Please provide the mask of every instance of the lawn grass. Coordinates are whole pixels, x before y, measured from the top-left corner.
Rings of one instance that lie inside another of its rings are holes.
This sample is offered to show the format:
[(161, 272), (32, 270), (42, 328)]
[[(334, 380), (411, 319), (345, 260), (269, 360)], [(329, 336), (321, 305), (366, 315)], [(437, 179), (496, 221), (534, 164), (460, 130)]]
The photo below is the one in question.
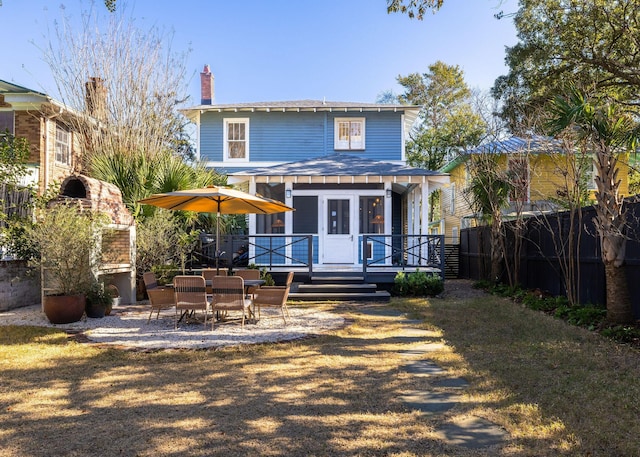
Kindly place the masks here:
[[(102, 348), (74, 341), (58, 330), (0, 326), (0, 456), (204, 456), (215, 455), (332, 456), (349, 455), (432, 456), (636, 456), (640, 447), (640, 372), (638, 352), (504, 299), (482, 294), (479, 298), (396, 299), (390, 304), (425, 320), (421, 327), (432, 331), (430, 341), (445, 341), (445, 347), (428, 355), (453, 375), (465, 376), (470, 385), (458, 406), (446, 414), (427, 418), (405, 408), (399, 398), (403, 392), (430, 389), (435, 378), (413, 377), (400, 369), (406, 361), (399, 353), (415, 344), (401, 337), (402, 327), (398, 318), (357, 314), (357, 306), (337, 305), (335, 310), (351, 319), (353, 324), (326, 336), (288, 343), (259, 345), (221, 350), (138, 352)], [(440, 423), (471, 415), (483, 417), (503, 426), (512, 436), (502, 447), (485, 450), (467, 450), (443, 443), (435, 432)]]
[(402, 303), (404, 307), (412, 310), (435, 328), (443, 329), (443, 338), (455, 356), (439, 360), (440, 364), (456, 370), (470, 381), (470, 403), (477, 405), (474, 412), (505, 426), (514, 438), (516, 447), (526, 455), (566, 455), (637, 456), (640, 450), (640, 354), (637, 349), (618, 344), (587, 330), (575, 327), (540, 312), (532, 311), (508, 300), (487, 295), (477, 300), (432, 300), (426, 306), (418, 301)]

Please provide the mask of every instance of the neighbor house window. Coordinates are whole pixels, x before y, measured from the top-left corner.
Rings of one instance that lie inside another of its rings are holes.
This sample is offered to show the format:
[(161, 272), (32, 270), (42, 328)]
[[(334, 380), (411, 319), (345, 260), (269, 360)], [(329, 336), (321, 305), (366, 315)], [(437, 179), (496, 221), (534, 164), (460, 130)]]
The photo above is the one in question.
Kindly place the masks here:
[(455, 207), (456, 189), (456, 185), (455, 183), (451, 183), (450, 190), (450, 206), (449, 210), (451, 215), (455, 215)]
[(14, 134), (14, 111), (0, 111), (0, 133), (4, 133), (8, 130), (10, 134)]
[(71, 135), (69, 131), (61, 125), (57, 123), (56, 127), (55, 148), (55, 162), (66, 165), (71, 165)]
[(337, 150), (365, 150), (365, 118), (337, 118), (335, 121), (335, 129), (334, 148)]
[(230, 160), (248, 160), (249, 156), (249, 118), (224, 119), (224, 158)]

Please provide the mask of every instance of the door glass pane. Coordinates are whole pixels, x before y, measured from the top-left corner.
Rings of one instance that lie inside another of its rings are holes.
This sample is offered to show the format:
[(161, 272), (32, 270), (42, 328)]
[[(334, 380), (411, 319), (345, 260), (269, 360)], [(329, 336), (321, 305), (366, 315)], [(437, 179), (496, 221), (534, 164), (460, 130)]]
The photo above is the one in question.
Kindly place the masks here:
[(365, 197), (360, 197), (360, 233), (370, 233), (377, 234), (384, 233), (384, 198), (380, 196), (369, 196)]
[(349, 228), (350, 224), (349, 216), (349, 200), (328, 200), (328, 212), (327, 216), (328, 224), (327, 234), (349, 234), (350, 232)]

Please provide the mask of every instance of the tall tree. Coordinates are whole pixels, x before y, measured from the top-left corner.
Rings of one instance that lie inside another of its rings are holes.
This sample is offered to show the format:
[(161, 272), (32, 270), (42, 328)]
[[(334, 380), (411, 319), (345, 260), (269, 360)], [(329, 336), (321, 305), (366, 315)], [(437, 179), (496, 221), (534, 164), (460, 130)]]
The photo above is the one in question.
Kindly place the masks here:
[(407, 145), (407, 160), (411, 165), (436, 170), (442, 166), (447, 154), (479, 143), (485, 131), (485, 124), (480, 115), (474, 112), (471, 103), (471, 92), (464, 80), (463, 72), (457, 65), (453, 66), (438, 61), (428, 67), (429, 71), (423, 74), (413, 73), (406, 76), (398, 76), (397, 80), (405, 89), (404, 93), (398, 96), (398, 100), (404, 104), (422, 105), (420, 119), (415, 130), (409, 133), (410, 140)]
[[(465, 82), (462, 70), (457, 66), (452, 66), (438, 61), (428, 67), (428, 73), (413, 73), (406, 76), (398, 76), (397, 80), (405, 89), (404, 93), (398, 96), (398, 100), (404, 104), (422, 105), (418, 126), (409, 133), (409, 140), (406, 145), (407, 161), (410, 165), (436, 171), (444, 165), (447, 156), (469, 146), (474, 146), (479, 143), (485, 130), (485, 125), (481, 117), (471, 107), (471, 92)], [(434, 216), (439, 214), (439, 202), (440, 192), (436, 191), (430, 195), (430, 222), (434, 220)]]
[(80, 114), (70, 118), (73, 130), (80, 133), (87, 154), (115, 153), (142, 153), (151, 157), (165, 150), (174, 148), (186, 122), (177, 112), (177, 105), (187, 98), (186, 52), (178, 53), (172, 51), (170, 37), (156, 27), (141, 29), (122, 7), (113, 14), (92, 8), (83, 12), (80, 28), (75, 31), (65, 13), (44, 51), (45, 61), (49, 64), (62, 101)]
[(531, 111), (531, 106), (539, 106), (561, 93), (563, 82), (572, 81), (579, 87), (594, 89), (603, 94), (614, 95), (621, 102), (636, 105), (640, 104), (638, 93), (640, 86), (640, 0), (520, 0), (520, 7), (514, 19), (520, 42), (514, 46), (507, 48), (506, 62), (510, 71), (496, 80), (493, 89), (494, 95), (503, 101), (502, 115), (509, 120), (512, 127)]
[(627, 239), (626, 232), (627, 219), (622, 197), (619, 192), (620, 183), (617, 164), (619, 155), (635, 151), (640, 132), (629, 112), (622, 110), (620, 106), (602, 98), (590, 98), (579, 90), (572, 88), (567, 97), (556, 97), (552, 105), (553, 116), (549, 124), (551, 134), (564, 133), (575, 136), (587, 151), (593, 151), (596, 171), (595, 181), (597, 186), (596, 197), (597, 201), (595, 225), (601, 242), (601, 255), (605, 267), (607, 318), (610, 323), (621, 324), (631, 323), (634, 319), (624, 265), (625, 248)]

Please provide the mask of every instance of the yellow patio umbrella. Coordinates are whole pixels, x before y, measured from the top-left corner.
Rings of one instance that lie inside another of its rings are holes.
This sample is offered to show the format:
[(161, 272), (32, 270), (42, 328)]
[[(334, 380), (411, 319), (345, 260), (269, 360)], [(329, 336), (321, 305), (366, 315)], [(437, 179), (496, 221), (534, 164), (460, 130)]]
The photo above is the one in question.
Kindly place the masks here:
[[(224, 186), (211, 186), (203, 188), (177, 191), (153, 195), (137, 202), (147, 204), (171, 210), (178, 210), (216, 213), (218, 216), (216, 222), (216, 250), (219, 251), (219, 223), (221, 214), (269, 214), (295, 210), (281, 202), (260, 196), (251, 194)], [(216, 268), (219, 272), (219, 254), (216, 252)]]

